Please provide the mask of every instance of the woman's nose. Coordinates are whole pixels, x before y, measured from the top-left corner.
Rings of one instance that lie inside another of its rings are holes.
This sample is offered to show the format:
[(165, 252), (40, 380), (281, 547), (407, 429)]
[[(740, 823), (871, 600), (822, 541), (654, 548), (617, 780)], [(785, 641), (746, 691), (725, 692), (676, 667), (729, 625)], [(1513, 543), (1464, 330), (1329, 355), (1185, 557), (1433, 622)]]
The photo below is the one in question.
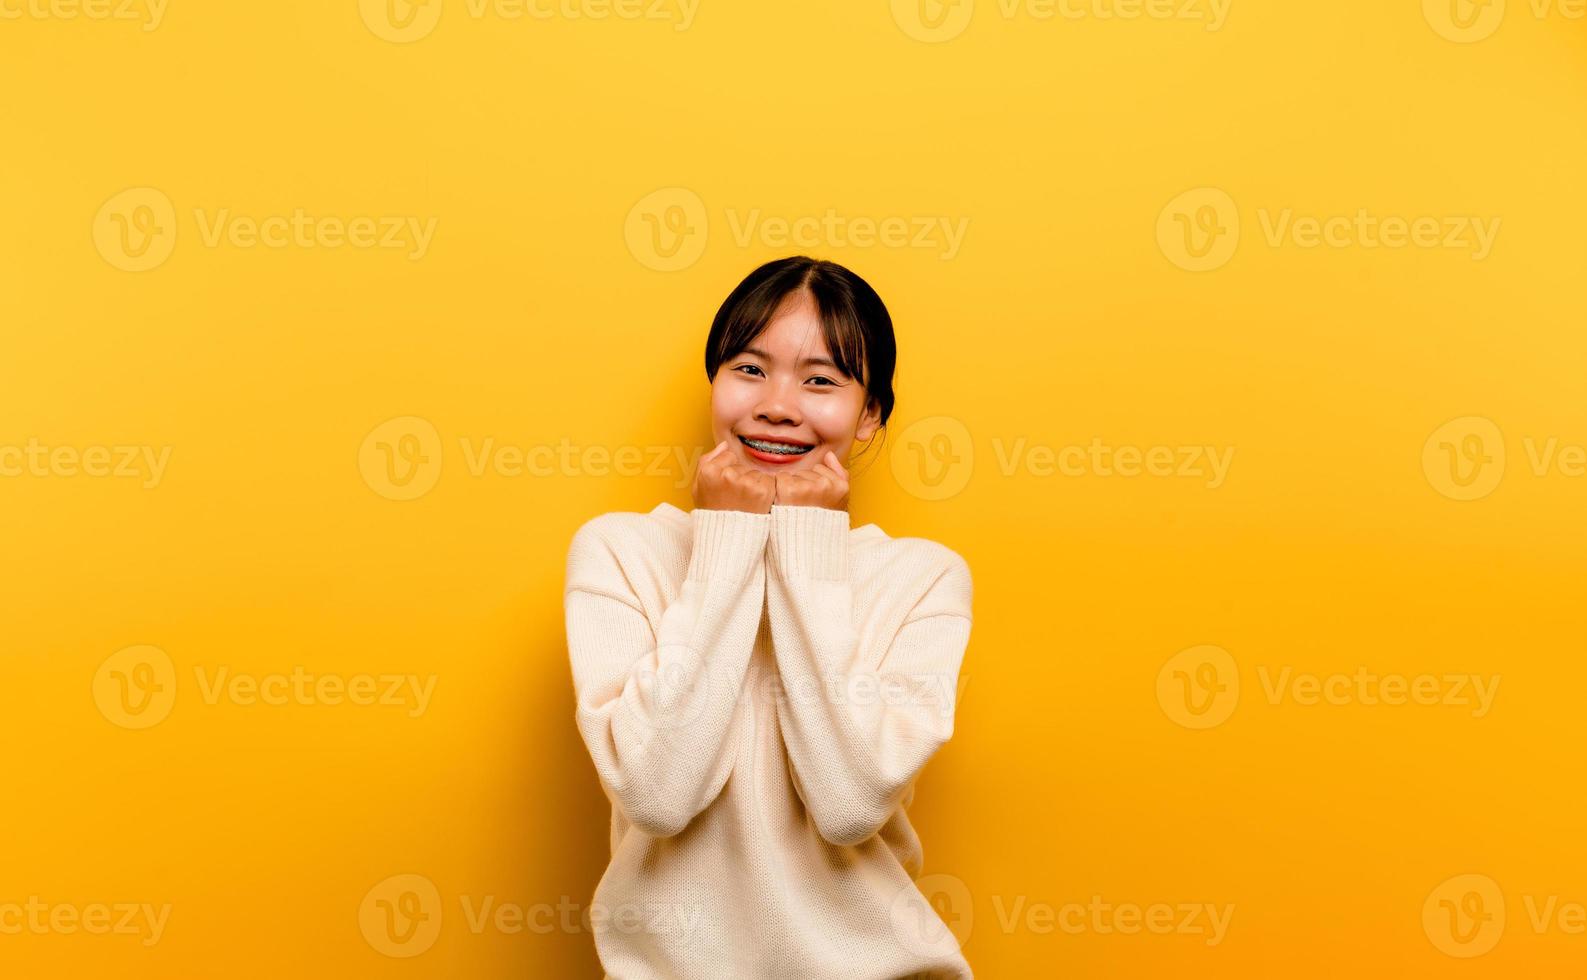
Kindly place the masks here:
[(789, 422), (797, 423), (799, 421), (795, 398), (782, 384), (772, 384), (765, 389), (764, 396), (756, 408), (756, 418), (774, 423)]

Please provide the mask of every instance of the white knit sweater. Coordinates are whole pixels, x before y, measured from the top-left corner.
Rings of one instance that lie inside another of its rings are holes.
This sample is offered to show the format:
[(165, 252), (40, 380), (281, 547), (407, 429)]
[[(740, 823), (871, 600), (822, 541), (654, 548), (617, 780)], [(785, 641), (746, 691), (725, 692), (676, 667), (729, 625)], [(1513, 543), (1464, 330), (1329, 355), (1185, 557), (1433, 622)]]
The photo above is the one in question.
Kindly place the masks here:
[(612, 807), (610, 862), (590, 906), (597, 950), (608, 980), (686, 980), (971, 978), (954, 938), (913, 883), (922, 871), (922, 846), (906, 815), (919, 771), (952, 733), (957, 681), (971, 626), (971, 579), (965, 560), (942, 544), (919, 538), (891, 538), (872, 523), (851, 531), (847, 511), (774, 504), (769, 514), (699, 509), (687, 513), (665, 502), (648, 513), (614, 512), (589, 520), (575, 533), (568, 557), (565, 610), (579, 729)]

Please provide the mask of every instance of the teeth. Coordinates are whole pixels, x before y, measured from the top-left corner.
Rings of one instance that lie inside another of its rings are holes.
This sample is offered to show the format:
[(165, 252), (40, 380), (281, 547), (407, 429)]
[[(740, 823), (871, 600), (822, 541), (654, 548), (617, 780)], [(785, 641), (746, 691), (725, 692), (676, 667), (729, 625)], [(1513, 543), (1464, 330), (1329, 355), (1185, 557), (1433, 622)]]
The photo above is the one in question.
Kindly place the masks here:
[(784, 455), (801, 455), (809, 451), (811, 447), (792, 446), (787, 444), (770, 442), (741, 437), (742, 442), (760, 451)]

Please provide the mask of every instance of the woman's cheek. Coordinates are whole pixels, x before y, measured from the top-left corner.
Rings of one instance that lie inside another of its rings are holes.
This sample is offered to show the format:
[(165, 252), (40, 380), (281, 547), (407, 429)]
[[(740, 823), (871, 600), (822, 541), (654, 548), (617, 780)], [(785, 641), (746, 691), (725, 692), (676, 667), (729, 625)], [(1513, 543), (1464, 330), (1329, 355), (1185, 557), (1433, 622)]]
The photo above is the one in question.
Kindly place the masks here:
[(808, 413), (806, 417), (820, 445), (828, 448), (840, 445), (847, 439), (852, 439), (852, 431), (848, 426), (852, 421), (845, 412), (833, 406), (825, 405), (819, 409)]

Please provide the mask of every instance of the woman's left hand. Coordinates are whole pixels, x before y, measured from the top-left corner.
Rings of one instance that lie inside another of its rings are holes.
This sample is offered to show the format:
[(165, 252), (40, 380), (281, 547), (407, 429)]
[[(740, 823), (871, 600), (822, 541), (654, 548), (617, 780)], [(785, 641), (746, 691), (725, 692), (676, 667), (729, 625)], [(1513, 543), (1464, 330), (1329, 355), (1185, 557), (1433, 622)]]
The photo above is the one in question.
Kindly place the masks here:
[(847, 510), (849, 498), (849, 479), (846, 471), (836, 454), (829, 450), (814, 467), (785, 475), (774, 474), (775, 484), (774, 503), (787, 506), (815, 506), (838, 510)]

